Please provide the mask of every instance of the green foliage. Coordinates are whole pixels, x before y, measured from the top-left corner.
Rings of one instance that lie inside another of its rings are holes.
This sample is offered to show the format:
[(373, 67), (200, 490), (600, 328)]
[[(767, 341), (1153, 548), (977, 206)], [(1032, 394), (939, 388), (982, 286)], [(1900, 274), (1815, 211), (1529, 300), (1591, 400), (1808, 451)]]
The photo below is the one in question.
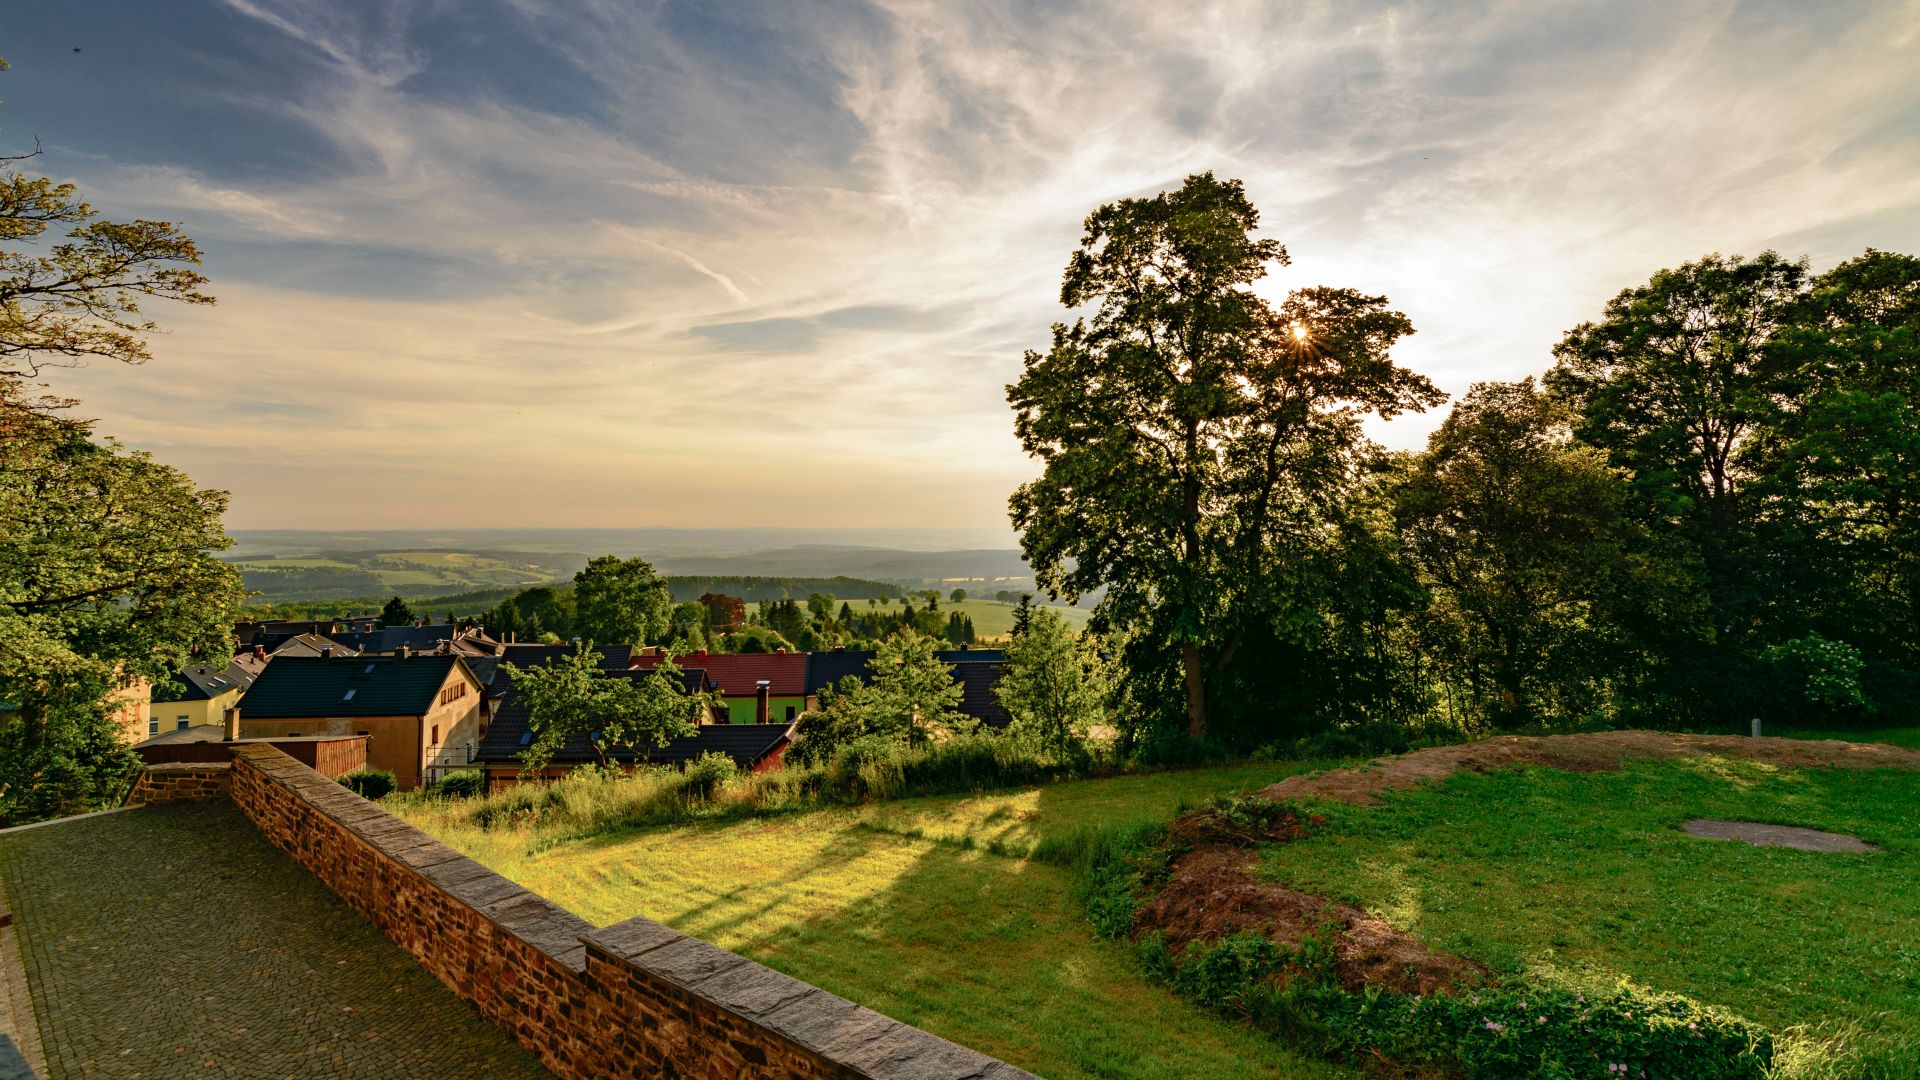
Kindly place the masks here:
[(386, 627), (402, 627), (412, 625), (416, 618), (414, 611), (404, 599), (396, 595), (389, 599), (383, 607), (379, 616), (382, 625)]
[(378, 769), (362, 768), (343, 774), (336, 779), (338, 783), (364, 798), (374, 800), (393, 794), (397, 788), (397, 779), (391, 771)]
[(794, 643), (769, 626), (751, 624), (724, 636), (723, 643), (727, 652), (744, 653), (771, 653), (782, 650), (794, 651)]
[(1762, 656), (1784, 676), (1785, 685), (1794, 690), (1800, 702), (1821, 709), (1843, 712), (1865, 708), (1868, 704), (1862, 690), (1861, 675), (1864, 664), (1858, 649), (1844, 642), (1829, 641), (1814, 632), (1803, 637), (1769, 647)]
[(1114, 689), (1110, 661), (1101, 655), (1094, 639), (1075, 634), (1058, 614), (1045, 608), (1030, 612), (1026, 630), (1012, 638), (1006, 649), (1007, 667), (994, 690), (998, 700), (1012, 718), (1010, 734), (1035, 741), (1053, 751), (1063, 753), (1082, 745), (1097, 725), (1105, 724)]
[(1426, 997), (1388, 993), (1354, 993), (1326, 983), (1303, 980), (1283, 988), (1253, 987), (1240, 999), (1261, 1026), (1307, 1039), (1331, 1056), (1358, 1061), (1385, 1059), (1407, 1066), (1437, 1068), (1470, 1078), (1543, 1077), (1672, 1077), (1690, 1080), (1762, 1080), (1770, 1074), (1775, 1054), (1773, 1037), (1761, 1026), (1678, 995), (1652, 993), (1625, 987), (1589, 996), (1580, 992), (1517, 985)]
[(486, 790), (487, 782), (485, 773), (477, 769), (463, 769), (444, 773), (434, 786), (435, 793), (451, 798), (469, 798), (483, 794)]
[(30, 723), (18, 712), (0, 711), (0, 828), (47, 819), (111, 808), (121, 803), (143, 763), (121, 739), (121, 732), (103, 708), (104, 687), (83, 681), (64, 683), (56, 697), (39, 699), (35, 720)]
[(649, 562), (639, 558), (621, 559), (611, 556), (594, 557), (573, 579), (574, 633), (588, 642), (604, 644), (647, 644), (662, 641), (668, 632), (673, 603), (665, 581), (658, 576)]
[(724, 753), (713, 751), (704, 751), (685, 768), (685, 778), (689, 792), (708, 798), (717, 790), (732, 780), (738, 774), (738, 766), (732, 757)]
[(528, 725), (533, 739), (521, 753), (523, 771), (530, 773), (543, 769), (577, 736), (584, 734), (601, 767), (610, 765), (618, 754), (631, 754), (645, 761), (648, 754), (679, 738), (697, 734), (699, 719), (718, 705), (718, 695), (704, 690), (689, 693), (682, 684), (681, 669), (668, 657), (640, 679), (600, 673), (597, 655), (583, 646), (561, 662), (526, 670), (507, 662), (500, 669), (513, 679), (515, 697), (529, 709)]
[(801, 716), (798, 729), (800, 740), (788, 756), (801, 763), (824, 763), (855, 741), (874, 738), (903, 746), (925, 744), (929, 739), (970, 731), (976, 723), (957, 711), (963, 690), (952, 676), (952, 666), (937, 659), (934, 639), (901, 632), (881, 642), (870, 665), (873, 675), (866, 681), (847, 675), (835, 686), (821, 689), (817, 706)]

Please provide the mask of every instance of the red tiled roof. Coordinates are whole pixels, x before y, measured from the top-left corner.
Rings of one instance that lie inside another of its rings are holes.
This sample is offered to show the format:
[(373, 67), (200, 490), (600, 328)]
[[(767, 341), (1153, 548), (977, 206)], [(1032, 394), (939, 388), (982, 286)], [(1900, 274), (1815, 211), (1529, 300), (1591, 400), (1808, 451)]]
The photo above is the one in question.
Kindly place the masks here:
[[(806, 688), (807, 653), (751, 653), (731, 654), (696, 652), (680, 656), (675, 662), (682, 668), (704, 668), (710, 681), (730, 698), (755, 697), (757, 680), (770, 680), (769, 695), (774, 696), (803, 696)], [(636, 665), (649, 669), (657, 664), (658, 656), (636, 656)]]

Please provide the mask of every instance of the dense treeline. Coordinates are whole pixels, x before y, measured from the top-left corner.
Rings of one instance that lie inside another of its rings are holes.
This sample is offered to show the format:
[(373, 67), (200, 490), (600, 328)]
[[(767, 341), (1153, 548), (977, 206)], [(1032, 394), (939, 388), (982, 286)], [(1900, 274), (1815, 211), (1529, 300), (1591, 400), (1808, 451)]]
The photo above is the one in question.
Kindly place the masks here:
[(720, 593), (737, 597), (751, 603), (791, 599), (803, 600), (812, 594), (819, 593), (842, 597), (893, 598), (903, 595), (904, 591), (898, 584), (842, 576), (820, 577), (744, 576), (670, 576), (666, 578), (674, 600), (679, 601), (695, 600), (706, 593)]
[(1920, 260), (1872, 250), (1821, 275), (1771, 252), (1749, 259), (1710, 255), (1627, 289), (1560, 341), (1544, 379), (1474, 385), (1419, 453), (1387, 453), (1360, 434), (1360, 418), (1435, 406), (1442, 395), (1389, 356), (1412, 325), (1381, 298), (1330, 288), (1302, 289), (1270, 305), (1249, 288), (1286, 251), (1252, 235), (1259, 219), (1238, 184), (1200, 175), (1177, 191), (1096, 211), (1066, 274), (1062, 302), (1086, 313), (1027, 362), (1010, 394), (1019, 435), (1046, 472), (1012, 497), (1012, 517), (1043, 586), (1071, 598), (1105, 587), (1093, 625), (1114, 635), (1130, 705), (1117, 713), (1136, 745), (1172, 750), (1181, 734), (1242, 748), (1346, 732), (1393, 744), (1425, 730), (1518, 730), (1594, 724), (1723, 727), (1760, 719), (1836, 724), (1902, 720), (1916, 711), (1914, 653), (1920, 622)]

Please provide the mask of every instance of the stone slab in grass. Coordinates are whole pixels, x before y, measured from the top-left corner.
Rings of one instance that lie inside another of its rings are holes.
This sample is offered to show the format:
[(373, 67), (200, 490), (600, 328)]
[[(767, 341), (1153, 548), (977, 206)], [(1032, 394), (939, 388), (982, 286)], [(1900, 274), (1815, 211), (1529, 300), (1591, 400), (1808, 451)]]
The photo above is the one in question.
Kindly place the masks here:
[(1684, 823), (1683, 830), (1690, 835), (1701, 838), (1742, 841), (1754, 846), (1785, 847), (1818, 852), (1873, 852), (1879, 849), (1853, 836), (1793, 826), (1696, 818)]

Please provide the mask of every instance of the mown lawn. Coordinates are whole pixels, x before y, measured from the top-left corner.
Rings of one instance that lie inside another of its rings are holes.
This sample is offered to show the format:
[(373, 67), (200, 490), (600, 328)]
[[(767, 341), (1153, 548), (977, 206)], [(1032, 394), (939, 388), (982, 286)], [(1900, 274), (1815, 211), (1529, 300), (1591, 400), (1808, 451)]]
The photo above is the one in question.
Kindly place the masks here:
[(403, 802), (396, 811), (522, 883), (603, 926), (638, 914), (657, 919), (912, 1024), (1052, 1077), (1349, 1077), (1351, 1072), (1300, 1056), (1247, 1028), (1223, 1021), (1146, 982), (1125, 945), (1095, 938), (1081, 911), (1071, 871), (1027, 856), (1036, 846), (1092, 826), (1170, 817), (1181, 807), (1218, 793), (1257, 788), (1308, 765), (1274, 763), (1079, 782), (998, 794), (920, 799), (730, 823), (628, 831), (543, 849), (530, 833), (477, 830), (455, 807)]
[[(1788, 1075), (1920, 1076), (1920, 802), (1920, 772), (1784, 769), (1746, 761), (1688, 759), (1631, 763), (1620, 773), (1577, 774), (1541, 768), (1456, 776), (1434, 785), (1388, 795), (1377, 808), (1323, 804), (1329, 823), (1312, 838), (1264, 851), (1262, 874), (1308, 892), (1348, 899), (1436, 946), (1549, 982), (1588, 988), (1626, 981), (1715, 1003), (1792, 1035)], [(1799, 825), (1857, 835), (1884, 850), (1871, 854), (1826, 854), (1691, 838), (1679, 826), (1693, 816)]]

